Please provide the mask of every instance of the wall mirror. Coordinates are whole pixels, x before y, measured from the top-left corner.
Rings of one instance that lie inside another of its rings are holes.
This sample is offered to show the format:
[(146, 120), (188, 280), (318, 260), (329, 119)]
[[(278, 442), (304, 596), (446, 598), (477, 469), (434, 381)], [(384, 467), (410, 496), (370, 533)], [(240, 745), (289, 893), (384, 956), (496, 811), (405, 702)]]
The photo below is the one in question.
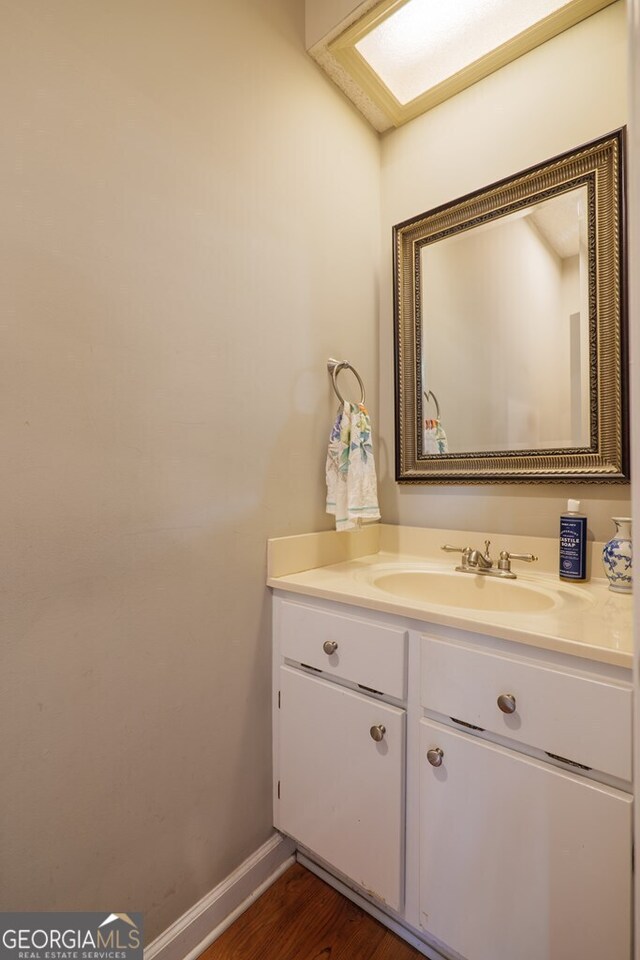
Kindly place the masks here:
[(394, 226), (394, 292), (396, 355), (396, 480), (403, 482), (620, 482), (628, 480), (624, 271), (624, 133), (623, 129), (470, 195)]

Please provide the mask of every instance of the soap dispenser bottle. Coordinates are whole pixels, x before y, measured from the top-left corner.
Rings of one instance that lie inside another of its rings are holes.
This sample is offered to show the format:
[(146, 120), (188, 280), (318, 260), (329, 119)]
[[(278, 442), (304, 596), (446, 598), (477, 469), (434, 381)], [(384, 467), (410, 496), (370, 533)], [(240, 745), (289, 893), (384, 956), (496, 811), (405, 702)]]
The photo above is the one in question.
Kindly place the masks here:
[(581, 581), (586, 580), (587, 516), (579, 512), (581, 501), (569, 499), (566, 512), (560, 516), (559, 577), (564, 580)]

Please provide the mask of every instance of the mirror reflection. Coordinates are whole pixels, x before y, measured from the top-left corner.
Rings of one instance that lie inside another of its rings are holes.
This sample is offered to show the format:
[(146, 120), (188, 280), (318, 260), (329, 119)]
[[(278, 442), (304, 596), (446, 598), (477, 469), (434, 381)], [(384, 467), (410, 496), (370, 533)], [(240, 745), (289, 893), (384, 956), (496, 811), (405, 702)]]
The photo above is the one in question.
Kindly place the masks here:
[(420, 253), (423, 431), (422, 454), (585, 448), (590, 444), (588, 190), (584, 184), (510, 214), (423, 246)]

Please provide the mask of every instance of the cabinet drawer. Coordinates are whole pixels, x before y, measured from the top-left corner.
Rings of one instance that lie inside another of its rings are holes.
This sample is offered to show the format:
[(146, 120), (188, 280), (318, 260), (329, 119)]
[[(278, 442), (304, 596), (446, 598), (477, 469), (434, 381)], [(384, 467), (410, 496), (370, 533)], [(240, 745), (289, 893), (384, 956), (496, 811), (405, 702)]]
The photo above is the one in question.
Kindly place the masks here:
[[(424, 636), (422, 641), (421, 672), (421, 702), (425, 708), (625, 780), (631, 780), (631, 741), (632, 705), (631, 688), (619, 683), (576, 675), (563, 670)], [(506, 714), (498, 707), (498, 697), (509, 695), (515, 699), (515, 712)]]
[[(348, 615), (334, 613), (284, 600), (279, 607), (280, 650), (283, 657), (324, 671), (328, 674), (355, 682), (365, 687), (402, 699), (405, 695), (406, 632), (400, 628), (374, 623)], [(324, 643), (335, 645), (334, 652), (325, 652)]]

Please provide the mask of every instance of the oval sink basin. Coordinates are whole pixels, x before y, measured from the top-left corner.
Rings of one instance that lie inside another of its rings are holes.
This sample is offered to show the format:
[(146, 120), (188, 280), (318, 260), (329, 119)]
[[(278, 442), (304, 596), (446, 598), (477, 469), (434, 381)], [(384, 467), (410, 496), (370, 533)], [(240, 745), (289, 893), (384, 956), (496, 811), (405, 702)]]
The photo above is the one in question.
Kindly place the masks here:
[(565, 604), (578, 605), (589, 603), (589, 598), (569, 588), (551, 586), (545, 587), (517, 580), (454, 572), (440, 572), (421, 570), (386, 572), (371, 579), (374, 586), (399, 598), (447, 607), (514, 613), (544, 613)]

